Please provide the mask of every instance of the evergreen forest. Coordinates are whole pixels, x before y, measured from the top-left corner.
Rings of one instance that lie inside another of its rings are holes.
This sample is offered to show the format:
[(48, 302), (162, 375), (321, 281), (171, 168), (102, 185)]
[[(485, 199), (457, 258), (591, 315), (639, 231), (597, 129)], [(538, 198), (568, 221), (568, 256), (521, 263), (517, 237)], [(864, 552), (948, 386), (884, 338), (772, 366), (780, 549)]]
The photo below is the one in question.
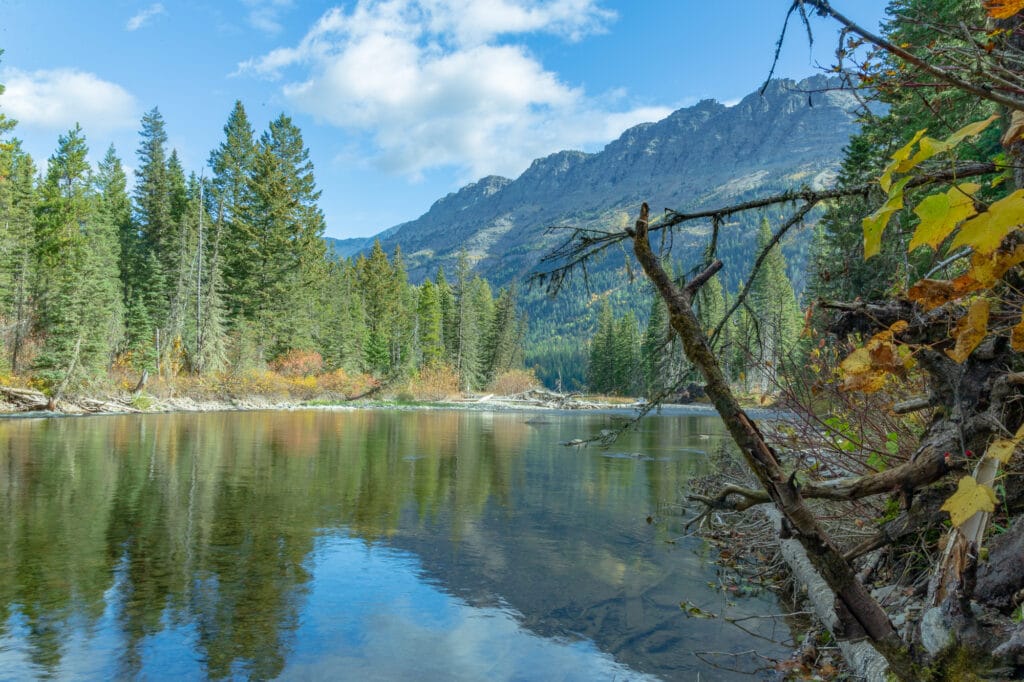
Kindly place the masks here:
[(324, 376), (323, 386), (347, 397), (374, 386), (428, 374), (450, 391), (482, 389), (503, 374), (521, 367), (525, 323), (514, 287), (495, 293), (462, 256), (454, 273), (438, 270), (434, 278), (415, 285), (408, 281), (400, 249), (387, 255), (377, 242), (368, 252), (346, 260), (328, 256), (323, 236), (325, 226), (313, 167), (299, 128), (283, 113), (258, 136), (239, 101), (225, 123), (223, 142), (209, 154), (209, 172), (186, 172), (169, 142), (165, 120), (156, 107), (142, 117), (132, 189), (121, 158), (112, 145), (96, 168), (89, 165), (87, 133), (77, 126), (60, 136), (52, 156), (42, 165), (25, 153), (17, 137), (16, 121), (0, 117), (0, 369), (9, 379), (25, 381), (53, 397), (76, 392), (100, 392), (112, 386), (141, 389), (148, 380), (172, 386), (181, 378), (218, 377), (226, 387), (243, 380), (240, 390), (260, 391), (260, 375)]

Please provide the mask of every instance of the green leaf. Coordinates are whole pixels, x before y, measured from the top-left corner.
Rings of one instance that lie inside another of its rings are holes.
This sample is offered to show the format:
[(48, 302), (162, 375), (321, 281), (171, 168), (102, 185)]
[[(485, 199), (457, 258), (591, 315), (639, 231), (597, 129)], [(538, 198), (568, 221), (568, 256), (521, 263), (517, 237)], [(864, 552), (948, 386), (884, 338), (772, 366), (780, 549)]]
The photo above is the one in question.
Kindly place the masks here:
[(926, 244), (936, 251), (941, 243), (949, 236), (960, 222), (976, 214), (972, 197), (981, 187), (975, 183), (965, 183), (950, 189), (945, 193), (930, 196), (921, 201), (913, 212), (920, 217), (920, 222), (908, 247), (908, 252)]
[(885, 458), (877, 452), (872, 452), (868, 457), (866, 461), (867, 465), (880, 472), (885, 470), (888, 468), (888, 464)]

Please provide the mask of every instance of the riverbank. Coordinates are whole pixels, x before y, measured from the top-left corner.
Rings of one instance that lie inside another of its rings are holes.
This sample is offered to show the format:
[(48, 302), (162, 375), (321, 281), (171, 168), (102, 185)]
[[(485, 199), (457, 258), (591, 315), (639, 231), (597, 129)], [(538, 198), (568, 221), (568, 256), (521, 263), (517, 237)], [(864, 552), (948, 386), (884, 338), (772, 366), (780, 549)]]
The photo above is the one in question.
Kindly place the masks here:
[(128, 394), (101, 396), (68, 396), (51, 403), (50, 398), (40, 391), (27, 388), (0, 386), (0, 416), (22, 415), (49, 416), (100, 414), (141, 414), (150, 413), (309, 409), (313, 408), (352, 409), (381, 407), (402, 409), (451, 408), (496, 410), (507, 409), (552, 409), (565, 410), (634, 409), (643, 406), (642, 402), (618, 398), (588, 397), (572, 394), (560, 394), (538, 388), (511, 395), (457, 395), (438, 400), (401, 400), (387, 396), (349, 400), (323, 396), (305, 400), (269, 395), (226, 396), (221, 398), (182, 396), (157, 397), (147, 394)]

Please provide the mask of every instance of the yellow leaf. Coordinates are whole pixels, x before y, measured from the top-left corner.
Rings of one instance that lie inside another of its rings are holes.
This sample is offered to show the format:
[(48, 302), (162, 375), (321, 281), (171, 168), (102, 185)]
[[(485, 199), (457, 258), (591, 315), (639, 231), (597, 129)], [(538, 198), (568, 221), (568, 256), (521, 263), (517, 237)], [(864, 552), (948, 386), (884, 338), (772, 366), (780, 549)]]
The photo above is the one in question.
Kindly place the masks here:
[(1024, 133), (1024, 111), (1018, 110), (1014, 110), (1012, 114), (1010, 124), (1001, 139), (1001, 143), (1004, 147), (1008, 147), (1020, 139)]
[(987, 450), (986, 454), (1005, 465), (1009, 462), (1017, 446), (1016, 442), (1006, 439), (997, 439), (990, 444)]
[(924, 161), (939, 153), (947, 151), (952, 146), (943, 141), (939, 141), (925, 135), (920, 141), (918, 150), (912, 157), (897, 164), (895, 170), (896, 172), (905, 173)]
[(1010, 344), (1012, 349), (1018, 352), (1024, 351), (1024, 317), (1023, 315), (1021, 321), (1012, 327), (1011, 330)]
[(897, 334), (902, 332), (909, 328), (909, 323), (905, 320), (898, 320), (889, 326), (889, 331), (894, 334)]
[(1008, 19), (1024, 9), (1024, 0), (986, 0), (983, 4), (990, 17), (997, 19)]
[(983, 287), (990, 287), (1004, 275), (1008, 270), (1024, 261), (1024, 244), (1018, 244), (1010, 251), (1000, 250), (992, 254), (985, 254), (973, 253), (971, 257), (971, 268), (965, 274), (977, 282)]
[(846, 377), (841, 387), (843, 391), (859, 392), (864, 393), (873, 393), (878, 391), (884, 386), (886, 378), (886, 374), (882, 372), (872, 371)]
[(897, 170), (898, 166), (910, 157), (912, 148), (922, 137), (927, 129), (921, 129), (915, 135), (906, 145), (898, 150), (891, 156), (892, 162), (884, 169), (883, 173), (879, 179), (879, 183), (884, 191), (889, 193), (890, 189), (892, 173)]
[(951, 301), (956, 300), (984, 287), (966, 273), (952, 280), (944, 280), (922, 279), (909, 288), (907, 294), (909, 299), (918, 303), (927, 311)]
[(1015, 434), (1013, 439), (1015, 443), (1020, 443), (1024, 438), (1024, 423), (1018, 429)]
[(943, 153), (951, 149), (967, 138), (978, 134), (999, 117), (993, 115), (987, 119), (969, 124), (958, 130), (942, 141), (926, 136), (920, 139), (918, 151), (912, 157), (897, 164), (895, 168), (895, 172), (906, 172), (939, 153)]
[(964, 246), (969, 246), (979, 253), (987, 254), (996, 250), (1006, 236), (1024, 222), (1024, 188), (992, 204), (987, 211), (970, 219), (962, 225), (949, 249), (954, 249)]
[(993, 122), (998, 119), (998, 115), (992, 115), (989, 118), (966, 125), (946, 138), (943, 144), (948, 148), (956, 145), (965, 139), (979, 134)]
[(843, 379), (842, 390), (870, 393), (881, 389), (889, 375), (902, 375), (916, 363), (909, 347), (892, 344), (893, 335), (906, 328), (908, 324), (904, 321), (897, 321), (890, 328), (875, 335), (862, 347), (856, 349), (839, 364)]
[(872, 393), (882, 388), (886, 378), (886, 372), (874, 368), (871, 351), (865, 346), (854, 350), (849, 356), (840, 363), (840, 368), (844, 376), (842, 390)]
[(975, 183), (965, 183), (949, 189), (946, 193), (929, 196), (922, 200), (913, 211), (920, 218), (920, 222), (908, 247), (908, 252), (922, 245), (927, 245), (937, 250), (939, 245), (952, 233), (958, 223), (976, 214), (972, 197), (981, 187)]
[(910, 179), (909, 175), (896, 182), (891, 188), (888, 200), (876, 211), (862, 221), (864, 233), (864, 255), (865, 261), (879, 253), (881, 246), (881, 237), (893, 213), (903, 208), (904, 204), (904, 187)]
[(846, 374), (856, 374), (865, 372), (871, 370), (871, 358), (870, 353), (867, 348), (863, 347), (856, 349), (840, 363), (840, 367)]
[(949, 512), (953, 525), (959, 528), (978, 512), (993, 512), (997, 501), (994, 490), (987, 485), (980, 484), (971, 476), (964, 476), (959, 482), (957, 491), (942, 505), (941, 510)]
[(977, 298), (971, 305), (966, 315), (959, 319), (953, 333), (953, 337), (956, 341), (956, 346), (951, 350), (947, 350), (946, 354), (957, 363), (962, 363), (981, 342), (986, 334), (990, 307), (988, 301), (983, 298)]

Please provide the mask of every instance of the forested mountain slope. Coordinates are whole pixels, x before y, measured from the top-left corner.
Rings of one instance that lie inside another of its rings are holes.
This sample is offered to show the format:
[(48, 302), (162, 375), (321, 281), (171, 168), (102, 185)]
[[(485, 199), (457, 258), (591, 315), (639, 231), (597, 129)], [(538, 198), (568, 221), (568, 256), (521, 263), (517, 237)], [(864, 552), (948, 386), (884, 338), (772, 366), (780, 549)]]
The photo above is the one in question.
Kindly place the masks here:
[[(433, 276), (441, 265), (450, 273), (462, 248), (477, 271), (496, 288), (528, 279), (546, 253), (568, 235), (546, 232), (553, 225), (616, 229), (632, 223), (641, 202), (646, 201), (653, 207), (686, 210), (719, 206), (801, 185), (819, 186), (831, 183), (848, 139), (857, 129), (854, 96), (838, 89), (839, 82), (819, 75), (802, 81), (774, 80), (763, 93), (753, 92), (731, 107), (709, 99), (679, 110), (660, 121), (632, 127), (598, 153), (562, 151), (537, 160), (517, 179), (487, 176), (439, 200), (420, 218), (391, 228), (377, 236), (388, 253), (400, 246), (413, 282)], [(617, 314), (632, 310), (643, 325), (650, 310), (650, 297), (643, 284), (631, 281), (621, 251), (589, 264), (587, 284), (577, 277), (554, 299), (539, 288), (520, 287), (522, 305), (530, 320), (526, 346), (527, 365), (536, 367), (545, 383), (571, 388), (583, 385), (586, 343), (597, 325), (597, 299), (608, 299)], [(745, 215), (741, 222), (724, 225), (717, 250), (726, 265), (721, 276), (727, 291), (734, 292), (754, 255), (759, 218)], [(678, 268), (687, 269), (701, 256), (710, 223), (688, 227), (672, 236)], [(795, 290), (802, 290), (811, 230), (797, 228), (783, 244)]]

